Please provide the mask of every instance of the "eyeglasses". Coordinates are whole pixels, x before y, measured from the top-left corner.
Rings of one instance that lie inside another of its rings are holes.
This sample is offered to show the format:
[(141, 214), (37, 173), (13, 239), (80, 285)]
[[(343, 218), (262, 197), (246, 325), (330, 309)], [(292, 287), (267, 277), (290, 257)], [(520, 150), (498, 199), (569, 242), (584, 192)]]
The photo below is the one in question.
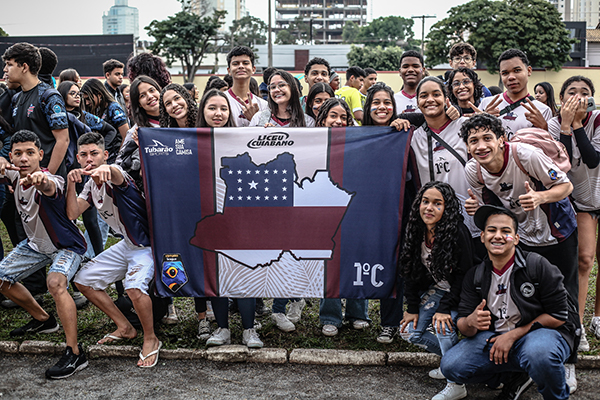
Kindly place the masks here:
[(474, 81), (470, 80), (472, 79), (466, 78), (461, 81), (453, 81), (451, 85), (453, 86), (451, 87), (457, 88), (461, 86), (461, 84), (464, 86), (466, 86), (472, 83)]
[(288, 84), (284, 82), (281, 82), (275, 85), (275, 84), (270, 85), (267, 87), (269, 91), (280, 90), (280, 91), (284, 88), (288, 86)]
[(69, 91), (71, 92), (68, 92), (68, 96), (69, 95), (72, 97), (76, 98), (81, 97), (81, 96), (80, 92), (73, 91)]
[(456, 63), (462, 62), (460, 61), (463, 60), (468, 63), (469, 62), (473, 61), (473, 58), (470, 56), (456, 56), (451, 59)]

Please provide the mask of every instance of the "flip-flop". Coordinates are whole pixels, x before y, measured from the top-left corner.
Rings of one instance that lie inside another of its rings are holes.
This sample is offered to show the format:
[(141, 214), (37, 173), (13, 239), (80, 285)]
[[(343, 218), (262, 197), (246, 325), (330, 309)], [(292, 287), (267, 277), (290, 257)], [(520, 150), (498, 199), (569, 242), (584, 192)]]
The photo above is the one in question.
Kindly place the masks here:
[(144, 361), (151, 356), (156, 355), (155, 362), (151, 365), (145, 366), (143, 365), (139, 367), (142, 368), (151, 368), (155, 367), (158, 362), (159, 356), (159, 352), (162, 346), (162, 342), (160, 341), (157, 349), (151, 352), (145, 356), (144, 357), (142, 353), (140, 350), (139, 357), (142, 361)]
[[(112, 340), (111, 341), (102, 343), (103, 345), (106, 344), (118, 341), (124, 340), (124, 338), (113, 335), (109, 333), (110, 334), (103, 335), (105, 336), (101, 339), (100, 340), (107, 339), (107, 338)], [(102, 344), (98, 340), (97, 344)]]

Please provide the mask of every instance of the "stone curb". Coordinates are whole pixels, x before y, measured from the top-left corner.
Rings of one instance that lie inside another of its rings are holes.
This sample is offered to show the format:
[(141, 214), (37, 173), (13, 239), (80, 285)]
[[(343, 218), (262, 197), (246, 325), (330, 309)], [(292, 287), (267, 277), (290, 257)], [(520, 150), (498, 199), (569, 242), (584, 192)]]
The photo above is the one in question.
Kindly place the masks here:
[[(341, 350), (319, 349), (295, 349), (290, 352), (288, 358), (288, 350), (281, 348), (248, 349), (245, 345), (227, 345), (203, 349), (187, 349), (161, 350), (160, 357), (165, 360), (195, 360), (206, 359), (210, 361), (225, 362), (249, 362), (283, 364), (287, 363), (323, 365), (393, 365), (434, 368), (439, 367), (440, 357), (434, 354), (422, 353)], [(62, 355), (66, 347), (65, 343), (58, 344), (46, 341), (25, 341), (21, 343), (14, 341), (0, 341), (0, 354), (45, 355)], [(112, 357), (118, 357), (137, 358), (141, 348), (136, 346), (91, 345), (86, 348), (89, 358)], [(580, 355), (577, 365), (577, 369), (600, 369), (600, 356)]]
[(387, 360), (387, 355), (385, 352), (371, 351), (334, 350), (323, 349), (294, 349), (290, 354), (289, 363), (308, 364), (331, 365), (385, 365)]

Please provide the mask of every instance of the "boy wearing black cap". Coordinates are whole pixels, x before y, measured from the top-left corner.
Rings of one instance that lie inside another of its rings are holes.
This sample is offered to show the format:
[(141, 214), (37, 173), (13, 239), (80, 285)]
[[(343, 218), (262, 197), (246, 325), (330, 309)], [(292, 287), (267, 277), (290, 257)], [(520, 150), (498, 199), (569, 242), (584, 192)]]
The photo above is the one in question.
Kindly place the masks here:
[(568, 399), (569, 387), (566, 382), (564, 364), (575, 346), (574, 340), (577, 315), (562, 282), (563, 278), (558, 268), (538, 254), (519, 250), (518, 218), (509, 210), (499, 206), (485, 205), (478, 209), (475, 215), (475, 223), (482, 230), (481, 239), (487, 250), (489, 259), (466, 273), (460, 300), (457, 327), (467, 338), (455, 346), (444, 355), (441, 364), (442, 373), (450, 380), (459, 383), (486, 383), (494, 388), (504, 383), (501, 399), (517, 399), (535, 381), (539, 391), (545, 399)]

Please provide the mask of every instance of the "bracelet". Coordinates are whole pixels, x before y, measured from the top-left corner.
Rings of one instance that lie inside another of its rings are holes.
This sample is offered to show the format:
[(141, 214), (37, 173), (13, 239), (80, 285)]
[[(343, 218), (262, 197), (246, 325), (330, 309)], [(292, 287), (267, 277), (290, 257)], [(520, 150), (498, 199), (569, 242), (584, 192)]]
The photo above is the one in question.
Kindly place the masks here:
[(562, 130), (561, 129), (560, 134), (568, 135), (566, 136), (572, 136), (572, 132), (569, 130), (570, 131)]

